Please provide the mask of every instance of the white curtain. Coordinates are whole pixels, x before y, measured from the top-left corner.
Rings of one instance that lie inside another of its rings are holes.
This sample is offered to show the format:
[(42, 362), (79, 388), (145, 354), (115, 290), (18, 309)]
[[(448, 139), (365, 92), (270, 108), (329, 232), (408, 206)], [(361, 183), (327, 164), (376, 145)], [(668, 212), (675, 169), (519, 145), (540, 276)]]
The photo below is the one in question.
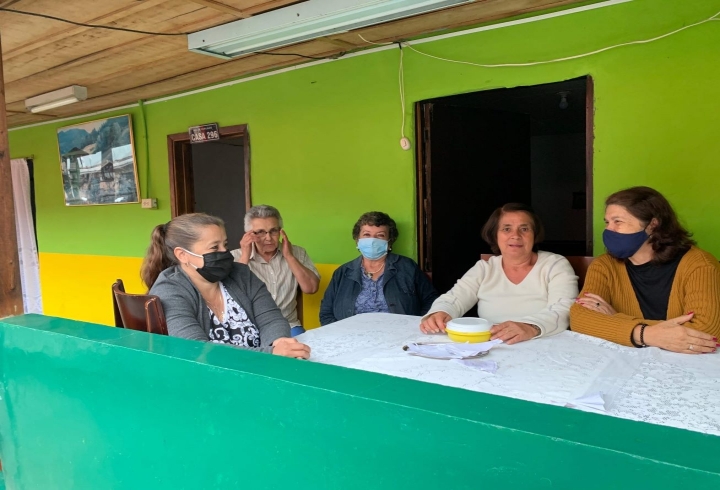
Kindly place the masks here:
[(11, 167), (18, 247), (21, 280), (25, 313), (42, 313), (42, 303), (40, 286), (38, 256), (35, 238), (31, 205), (30, 182), (26, 159), (12, 159)]

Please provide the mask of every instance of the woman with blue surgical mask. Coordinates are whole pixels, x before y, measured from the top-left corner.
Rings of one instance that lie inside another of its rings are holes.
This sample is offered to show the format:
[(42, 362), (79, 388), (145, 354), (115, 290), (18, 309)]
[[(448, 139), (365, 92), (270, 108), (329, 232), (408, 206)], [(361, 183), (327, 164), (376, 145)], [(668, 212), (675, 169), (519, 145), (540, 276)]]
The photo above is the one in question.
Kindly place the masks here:
[(572, 331), (603, 338), (622, 345), (638, 347), (656, 347), (675, 352), (691, 354), (711, 353), (716, 351), (720, 334), (720, 264), (711, 254), (698, 248), (690, 233), (680, 224), (669, 202), (657, 191), (648, 187), (635, 187), (617, 192), (606, 199), (604, 242), (607, 253), (595, 259), (589, 267), (583, 289), (570, 311)]
[(395, 221), (383, 212), (369, 212), (362, 215), (353, 228), (352, 236), (360, 253), (359, 257), (339, 267), (335, 272), (322, 300), (320, 312), (320, 321), (323, 326), (360, 313), (385, 312), (412, 315), (424, 315), (438, 295), (427, 277), (413, 260), (391, 252), (393, 244), (399, 235)]

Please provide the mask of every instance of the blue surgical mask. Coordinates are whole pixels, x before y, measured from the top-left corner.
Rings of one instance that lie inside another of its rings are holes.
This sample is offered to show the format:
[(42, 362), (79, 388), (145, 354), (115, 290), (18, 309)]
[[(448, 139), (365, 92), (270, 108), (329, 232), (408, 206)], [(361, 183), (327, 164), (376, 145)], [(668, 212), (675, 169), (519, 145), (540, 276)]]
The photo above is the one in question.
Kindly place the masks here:
[(360, 238), (357, 243), (357, 247), (358, 249), (364, 257), (370, 260), (376, 260), (381, 258), (388, 253), (388, 241), (376, 238)]
[(610, 255), (620, 259), (625, 259), (634, 255), (642, 246), (647, 240), (649, 236), (644, 230), (635, 233), (625, 234), (606, 229), (603, 233), (603, 241), (606, 248)]

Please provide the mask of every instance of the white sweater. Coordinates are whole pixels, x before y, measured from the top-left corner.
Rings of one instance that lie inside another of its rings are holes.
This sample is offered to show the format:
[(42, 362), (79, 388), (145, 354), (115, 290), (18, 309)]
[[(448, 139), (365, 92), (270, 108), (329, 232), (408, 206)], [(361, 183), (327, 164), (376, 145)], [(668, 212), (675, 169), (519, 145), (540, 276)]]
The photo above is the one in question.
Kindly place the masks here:
[(569, 310), (578, 294), (577, 278), (569, 262), (562, 256), (547, 252), (539, 251), (537, 262), (522, 282), (516, 285), (509, 280), (502, 269), (502, 256), (491, 257), (489, 261), (480, 260), (461, 278), (451, 290), (437, 299), (426, 316), (437, 311), (443, 311), (456, 318), (461, 316), (477, 303), (479, 316), (495, 324), (507, 321), (513, 321), (537, 325), (541, 330), (540, 336), (552, 335), (567, 329), (569, 324)]

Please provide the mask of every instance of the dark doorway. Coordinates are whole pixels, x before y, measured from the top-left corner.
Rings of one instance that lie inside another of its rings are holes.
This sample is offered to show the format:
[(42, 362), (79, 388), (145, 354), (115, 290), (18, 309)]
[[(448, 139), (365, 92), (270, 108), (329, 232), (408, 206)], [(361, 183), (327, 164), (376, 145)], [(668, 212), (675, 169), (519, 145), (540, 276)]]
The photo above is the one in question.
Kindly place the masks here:
[(546, 237), (540, 249), (564, 255), (592, 255), (592, 81), (589, 76), (567, 81), (534, 86), (492, 90), (422, 101), (417, 104), (418, 152), (418, 221), (420, 266), (432, 276), (435, 287), (441, 292), (447, 291), (479, 258), (481, 253), (491, 253), (489, 246), (479, 237), (482, 226), (494, 209), (508, 202), (530, 203), (542, 219), (546, 229)]
[(247, 127), (243, 125), (220, 128), (220, 141), (191, 144), (188, 133), (181, 133), (168, 136), (168, 147), (170, 162), (170, 169), (172, 212), (173, 217), (192, 212), (202, 212), (220, 217), (225, 221), (229, 247), (236, 249), (244, 232), (243, 223), (244, 214), (251, 205), (250, 192), (249, 160), (250, 154)]

